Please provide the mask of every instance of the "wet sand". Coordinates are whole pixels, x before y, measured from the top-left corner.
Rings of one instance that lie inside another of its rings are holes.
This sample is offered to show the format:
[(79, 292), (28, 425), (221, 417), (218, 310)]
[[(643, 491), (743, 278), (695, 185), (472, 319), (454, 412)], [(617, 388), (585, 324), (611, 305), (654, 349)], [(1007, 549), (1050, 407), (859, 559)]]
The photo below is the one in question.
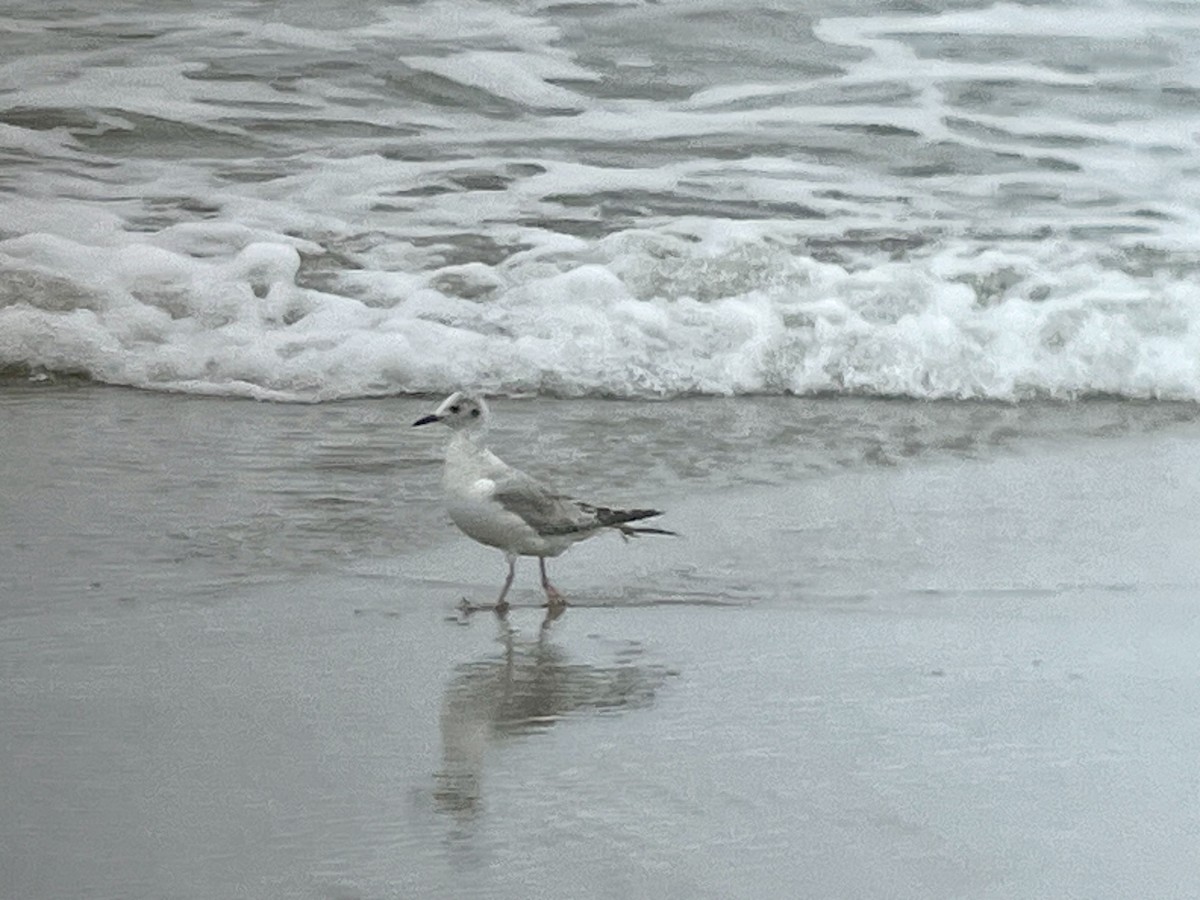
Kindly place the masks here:
[(458, 599), (487, 600), (504, 576), (499, 555), (457, 536), (437, 508), (437, 441), (406, 431), (421, 400), (287, 407), (86, 388), (1, 391), (3, 547), (0, 551), (0, 723), (0, 897), (123, 897), (1191, 897), (1200, 863), (1200, 686), (1194, 665), (1200, 641), (1200, 426), (1190, 408), (1126, 404), (1039, 408), (791, 401), (659, 404), (499, 403), (501, 452), (597, 499), (661, 502), (681, 540), (589, 541), (551, 569), (575, 605), (544, 628), (532, 562), (519, 569), (517, 605), (508, 618), (454, 615)]

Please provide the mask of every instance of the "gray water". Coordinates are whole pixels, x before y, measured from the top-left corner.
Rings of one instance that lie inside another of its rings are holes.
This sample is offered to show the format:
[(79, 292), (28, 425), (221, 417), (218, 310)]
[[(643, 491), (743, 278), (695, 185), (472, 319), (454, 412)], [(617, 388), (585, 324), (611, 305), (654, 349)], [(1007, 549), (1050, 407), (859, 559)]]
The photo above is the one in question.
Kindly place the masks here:
[[(45, 388), (8, 384), (2, 395), (6, 442), (0, 470), (6, 493), (2, 536), (14, 557), (0, 569), (0, 587), (14, 603), (75, 598), (83, 590), (102, 600), (200, 597), (277, 579), (330, 571), (441, 545), (457, 535), (439, 507), (442, 439), (410, 430), (411, 422), (434, 406), (433, 400), (410, 398), (319, 405), (264, 405), (81, 387)], [(503, 455), (581, 497), (618, 505), (649, 502), (669, 509), (699, 491), (735, 492), (749, 488), (808, 484), (837, 472), (890, 468), (921, 460), (970, 461), (1029, 446), (1076, 445), (1081, 439), (1154, 433), (1163, 427), (1196, 422), (1194, 405), (1094, 401), (1081, 404), (917, 404), (845, 399), (683, 399), (669, 403), (497, 399), (493, 442)], [(145, 566), (129, 567), (132, 547)]]
[[(711, 3), (426, 2), (270, 5), (212, 0), (178, 9), (139, 1), (116, 4), (7, 3), (0, 25), (0, 897), (20, 898), (777, 897), (1045, 898), (1194, 897), (1200, 832), (1197, 773), (1197, 401), (1200, 397), (1197, 156), (1200, 18), (1194, 4), (1159, 0)], [(440, 438), (408, 427), (440, 397), (464, 385), (496, 394), (495, 450), (588, 501), (656, 505), (680, 539), (588, 540), (551, 565), (572, 606), (547, 621), (531, 562), (521, 567), (508, 620), (456, 610), (494, 598), (504, 573), (500, 555), (457, 534), (439, 507)], [(319, 402), (259, 405), (230, 397)]]
[(1197, 113), (1200, 18), (1192, 4), (1157, 0), (1057, 0), (1035, 4), (822, 2), (486, 3), (474, 0), (274, 6), (210, 0), (181, 11), (143, 2), (91, 7), (9, 3), (0, 45), (0, 369), (37, 376), (65, 373), (156, 390), (306, 400), (449, 391), (466, 383), (494, 392), (625, 398), (805, 394), (1001, 400), (1097, 396), (1197, 401)]
[(0, 754), (0, 895), (15, 897), (1001, 897), (1190, 897), (1200, 815), (1194, 760), (1197, 638), (1196, 423), (1194, 407), (1122, 402), (1017, 406), (784, 399), (652, 402), (498, 401), (496, 450), (584, 497), (659, 503), (681, 539), (589, 540), (552, 564), (573, 606), (546, 623), (532, 567), (521, 568), (509, 619), (456, 614), (459, 598), (485, 603), (500, 586), (503, 559), (449, 527), (436, 497), (441, 440), (408, 424), (435, 401), (416, 398), (291, 407), (65, 385), (5, 389), (0, 666), (5, 753)]

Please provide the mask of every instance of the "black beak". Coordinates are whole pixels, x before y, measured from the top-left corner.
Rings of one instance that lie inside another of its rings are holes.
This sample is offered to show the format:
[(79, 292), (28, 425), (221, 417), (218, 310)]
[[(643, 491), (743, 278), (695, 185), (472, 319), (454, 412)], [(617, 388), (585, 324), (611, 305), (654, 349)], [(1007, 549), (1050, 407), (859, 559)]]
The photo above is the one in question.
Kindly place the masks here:
[(423, 417), (414, 422), (412, 427), (420, 426), (438, 422), (442, 419), (439, 416), (434, 414), (430, 414)]

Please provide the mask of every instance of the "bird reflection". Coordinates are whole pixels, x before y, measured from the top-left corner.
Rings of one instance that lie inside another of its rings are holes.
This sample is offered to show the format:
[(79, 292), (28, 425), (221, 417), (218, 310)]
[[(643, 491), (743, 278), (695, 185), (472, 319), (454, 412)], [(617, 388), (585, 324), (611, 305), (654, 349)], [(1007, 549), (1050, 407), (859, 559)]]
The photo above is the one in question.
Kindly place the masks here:
[(482, 801), (485, 758), (490, 745), (540, 733), (568, 716), (591, 713), (610, 713), (649, 705), (669, 673), (663, 666), (638, 664), (641, 649), (635, 644), (624, 645), (610, 665), (573, 662), (567, 652), (550, 640), (549, 624), (562, 612), (549, 611), (536, 638), (523, 640), (510, 626), (506, 615), (496, 615), (501, 648), (497, 654), (458, 665), (444, 693), (440, 722), (443, 751), (442, 769), (436, 773), (435, 799), (440, 810), (470, 820), (479, 810)]

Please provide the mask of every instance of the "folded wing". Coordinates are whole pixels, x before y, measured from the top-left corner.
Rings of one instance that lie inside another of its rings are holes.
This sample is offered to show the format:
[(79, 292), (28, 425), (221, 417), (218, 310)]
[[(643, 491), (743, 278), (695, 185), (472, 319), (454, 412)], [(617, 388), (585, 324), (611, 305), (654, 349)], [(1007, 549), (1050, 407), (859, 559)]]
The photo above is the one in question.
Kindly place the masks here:
[(671, 535), (675, 533), (663, 529), (629, 526), (628, 523), (662, 514), (658, 510), (647, 509), (621, 510), (589, 504), (552, 491), (524, 473), (510, 469), (505, 478), (496, 482), (493, 498), (507, 510), (518, 516), (540, 535), (547, 537), (577, 534), (582, 536), (603, 528), (615, 528), (625, 535), (633, 535), (645, 533)]

